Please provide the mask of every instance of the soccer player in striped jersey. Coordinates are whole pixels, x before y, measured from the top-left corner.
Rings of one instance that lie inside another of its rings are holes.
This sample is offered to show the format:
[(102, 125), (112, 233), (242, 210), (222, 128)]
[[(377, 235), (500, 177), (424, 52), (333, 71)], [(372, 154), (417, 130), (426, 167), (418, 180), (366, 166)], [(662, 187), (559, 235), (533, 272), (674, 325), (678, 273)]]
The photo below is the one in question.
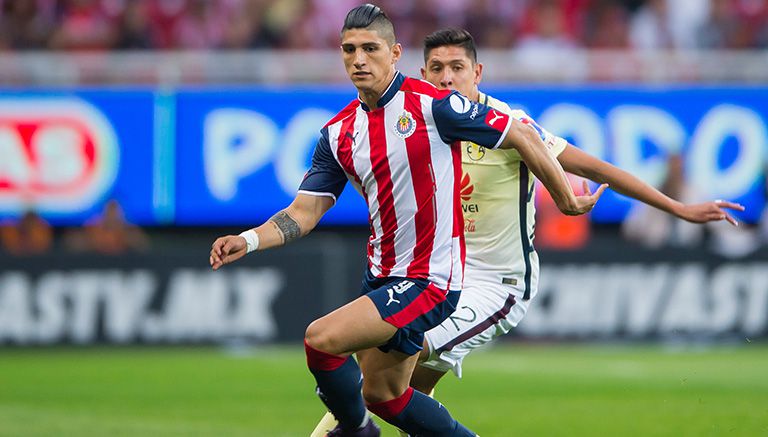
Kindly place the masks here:
[[(469, 140), (487, 147), (516, 150), (553, 196), (560, 209), (567, 214), (581, 214), (590, 211), (604, 189), (582, 196), (575, 196), (559, 164), (533, 129), (506, 114), (448, 90), (439, 90), (428, 82), (403, 76), (394, 68), (402, 49), (396, 42), (391, 22), (379, 7), (367, 4), (349, 11), (341, 33), (342, 55), (347, 72), (360, 96), (327, 123), (316, 146), (311, 165), (292, 204), (272, 217), (267, 223), (236, 236), (225, 236), (214, 241), (209, 259), (214, 270), (253, 251), (280, 246), (309, 233), (333, 204), (349, 180), (368, 204), (371, 233), (368, 246), (368, 264), (360, 298), (312, 322), (304, 334), (308, 367), (317, 381), (317, 393), (339, 422), (328, 436), (379, 436), (379, 429), (366, 413), (366, 408), (411, 435), (436, 436), (472, 436), (476, 435), (456, 421), (441, 404), (408, 386), (424, 340), (424, 333), (444, 321), (456, 308), (463, 278), (464, 246), (460, 197), (461, 141)], [(356, 352), (359, 364), (350, 356)]]
[[(463, 171), (461, 189), (466, 245), (466, 259), (463, 289), (455, 312), (439, 325), (427, 332), (418, 365), (412, 375), (411, 386), (423, 393), (431, 393), (440, 379), (450, 370), (461, 377), (463, 359), (473, 350), (508, 332), (520, 322), (537, 290), (539, 267), (538, 257), (532, 245), (534, 222), (534, 176), (516, 150), (491, 150), (477, 143), (465, 142), (461, 146)], [(726, 220), (735, 225), (736, 221), (726, 212), (726, 208), (744, 210), (741, 205), (723, 201), (686, 205), (673, 200), (624, 171), (585, 153), (543, 129), (523, 111), (511, 109), (508, 105), (479, 91), (483, 65), (478, 63), (474, 42), (468, 31), (445, 28), (425, 38), (423, 77), (439, 88), (459, 91), (472, 101), (487, 105), (523, 123), (539, 136), (566, 171), (600, 183), (609, 183), (614, 190), (686, 220), (697, 223)], [(333, 426), (333, 417), (326, 414), (311, 437), (316, 437), (318, 429)]]

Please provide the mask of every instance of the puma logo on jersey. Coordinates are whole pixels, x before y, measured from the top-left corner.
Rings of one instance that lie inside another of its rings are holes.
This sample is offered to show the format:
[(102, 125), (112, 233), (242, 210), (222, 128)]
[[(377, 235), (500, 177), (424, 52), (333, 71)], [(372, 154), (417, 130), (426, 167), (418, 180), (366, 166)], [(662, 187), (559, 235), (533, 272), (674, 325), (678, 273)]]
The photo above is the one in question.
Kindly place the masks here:
[(497, 120), (502, 118), (502, 115), (498, 113), (494, 110), (491, 110), (491, 113), (495, 116), (487, 123), (492, 126)]
[(389, 296), (389, 299), (385, 306), (389, 306), (393, 302), (400, 304), (400, 300), (395, 299), (395, 294), (401, 295), (415, 284), (409, 281), (403, 281), (388, 289), (387, 288), (387, 292)]
[(505, 126), (503, 123), (496, 127), (497, 121), (502, 120), (502, 121), (508, 119), (508, 115), (504, 113), (499, 112), (492, 108), (487, 114), (485, 120), (486, 124), (495, 129), (499, 131), (503, 132)]
[(359, 132), (355, 132), (354, 136), (348, 132), (346, 132), (345, 135), (346, 137), (351, 139), (352, 141), (353, 146), (356, 145), (356, 138)]

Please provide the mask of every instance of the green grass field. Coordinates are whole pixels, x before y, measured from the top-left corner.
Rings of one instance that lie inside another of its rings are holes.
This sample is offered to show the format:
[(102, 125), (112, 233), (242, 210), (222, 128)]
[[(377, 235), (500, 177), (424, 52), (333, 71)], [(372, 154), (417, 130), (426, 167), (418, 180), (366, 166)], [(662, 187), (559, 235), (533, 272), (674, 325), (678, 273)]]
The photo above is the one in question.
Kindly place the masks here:
[[(647, 346), (543, 346), (507, 345), (474, 354), (465, 364), (465, 379), (447, 378), (436, 395), (459, 419), (483, 436), (768, 436), (768, 346), (745, 342), (745, 346), (673, 351)], [(235, 355), (216, 348), (187, 349), (123, 348), (0, 349), (0, 436), (307, 436), (324, 410), (314, 395), (312, 379), (306, 370), (302, 350), (297, 348), (259, 349)], [(397, 435), (386, 429), (384, 436)]]

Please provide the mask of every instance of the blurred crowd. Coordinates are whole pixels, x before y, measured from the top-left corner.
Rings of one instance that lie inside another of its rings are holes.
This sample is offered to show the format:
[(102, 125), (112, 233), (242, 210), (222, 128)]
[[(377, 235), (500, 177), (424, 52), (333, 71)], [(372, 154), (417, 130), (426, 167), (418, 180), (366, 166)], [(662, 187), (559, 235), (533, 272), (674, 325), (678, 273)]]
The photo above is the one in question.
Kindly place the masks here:
[(114, 198), (105, 203), (103, 210), (80, 227), (65, 229), (58, 245), (52, 226), (34, 210), (30, 209), (17, 219), (9, 219), (0, 222), (0, 255), (4, 252), (16, 256), (31, 256), (49, 253), (60, 246), (65, 251), (73, 253), (92, 253), (102, 255), (118, 255), (133, 252), (144, 252), (149, 249), (150, 243), (147, 234), (141, 229), (126, 220), (121, 205)]
[[(768, 0), (380, 0), (374, 2), (384, 8), (394, 21), (399, 39), (406, 47), (419, 47), (425, 35), (442, 26), (464, 27), (474, 34), (480, 47), (536, 49), (566, 48), (631, 49), (739, 49), (768, 47)], [(346, 11), (363, 2), (359, 0), (0, 0), (0, 50), (242, 49), (265, 48), (304, 49), (333, 48), (338, 46), (339, 29)]]

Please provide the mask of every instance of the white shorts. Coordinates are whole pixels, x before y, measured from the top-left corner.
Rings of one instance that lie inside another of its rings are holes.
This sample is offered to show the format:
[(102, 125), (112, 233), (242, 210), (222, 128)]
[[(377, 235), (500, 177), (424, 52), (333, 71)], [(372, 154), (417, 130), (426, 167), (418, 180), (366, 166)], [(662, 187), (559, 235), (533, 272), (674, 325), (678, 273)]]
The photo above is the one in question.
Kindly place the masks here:
[[(485, 345), (495, 338), (508, 332), (518, 324), (526, 314), (530, 301), (523, 300), (525, 287), (520, 279), (513, 280), (516, 284), (503, 284), (501, 275), (489, 275), (467, 274), (465, 278), (464, 286), (455, 312), (441, 324), (427, 332), (425, 336), (429, 349), (429, 358), (419, 365), (442, 372), (453, 371), (460, 379), (462, 371), (462, 361), (471, 351)], [(538, 279), (538, 268), (534, 268), (535, 280), (531, 280), (531, 298), (535, 296)]]

